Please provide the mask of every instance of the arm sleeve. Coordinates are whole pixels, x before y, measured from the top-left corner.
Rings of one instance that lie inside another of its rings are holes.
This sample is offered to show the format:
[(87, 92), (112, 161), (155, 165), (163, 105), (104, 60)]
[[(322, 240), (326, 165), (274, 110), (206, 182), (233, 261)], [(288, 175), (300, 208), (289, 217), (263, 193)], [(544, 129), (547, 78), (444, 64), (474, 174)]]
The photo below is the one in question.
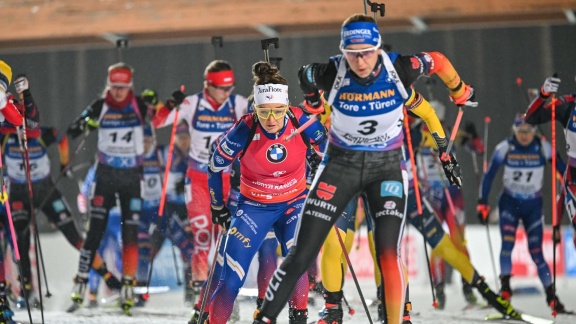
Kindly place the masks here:
[[(546, 103), (549, 97), (541, 94), (533, 100), (528, 107), (526, 114), (526, 122), (535, 125), (541, 124), (551, 121), (551, 112), (552, 100), (547, 105)], [(566, 126), (568, 122), (575, 103), (575, 99), (573, 95), (565, 95), (554, 99), (556, 100), (554, 101), (556, 112), (556, 120), (564, 126)]]
[(509, 148), (509, 145), (507, 139), (498, 144), (493, 154), (487, 171), (483, 176), (481, 181), (479, 193), (480, 192), (479, 203), (487, 204), (492, 183), (500, 167), (504, 161)]
[(57, 129), (50, 127), (42, 127), (42, 139), (47, 147), (55, 142), (58, 144), (58, 148), (60, 160), (60, 165), (64, 166), (68, 165), (69, 161), (69, 149), (68, 138), (65, 134), (59, 133)]
[[(310, 144), (314, 145), (319, 147), (319, 151), (324, 152), (326, 145), (326, 137), (327, 139), (326, 129), (318, 119), (313, 116), (309, 117), (317, 119), (310, 126), (306, 128), (303, 132), (306, 138), (310, 139)], [(302, 125), (307, 122), (309, 118), (306, 114), (302, 114), (299, 119), (298, 122)]]
[(323, 90), (326, 98), (331, 89), (337, 74), (337, 70), (335, 64), (331, 62), (325, 64), (317, 63), (309, 64), (301, 67), (298, 73), (300, 87), (303, 92), (306, 99), (310, 102), (315, 102), (320, 100), (320, 95), (319, 90)]
[[(546, 161), (551, 162), (552, 160), (552, 152), (551, 143), (542, 139), (541, 141), (545, 156)], [(566, 169), (566, 165), (563, 160), (558, 151), (556, 153), (556, 165), (557, 173), (560, 173), (560, 175), (564, 174), (564, 173)]]
[(223, 195), (223, 184), (222, 171), (213, 171), (210, 167), (208, 170), (208, 183), (210, 196), (210, 200), (211, 206), (217, 207), (224, 206)]
[[(153, 127), (158, 128), (170, 125), (174, 123), (174, 120), (177, 109), (170, 109), (163, 105), (157, 110), (152, 119), (152, 123)], [(197, 95), (186, 97), (180, 106), (178, 114), (178, 118), (177, 123), (182, 120), (186, 120), (188, 122), (192, 120), (194, 108), (197, 103), (199, 99)], [(191, 99), (195, 96), (195, 100)]]
[(464, 94), (466, 84), (462, 80), (450, 61), (441, 52), (424, 52), (416, 54), (398, 57), (394, 63), (394, 65), (405, 87), (412, 85), (420, 76), (429, 76), (436, 74), (443, 82), (450, 92), (450, 96), (457, 98)]
[(39, 128), (39, 122), (40, 118), (38, 109), (34, 99), (30, 91), (30, 90), (23, 91), (23, 96), (24, 100), (23, 100), (25, 108), (25, 116), (27, 120), (27, 127)]
[(72, 138), (76, 138), (84, 132), (87, 124), (93, 123), (97, 123), (101, 109), (95, 109), (95, 107), (102, 107), (102, 103), (104, 99), (97, 99), (90, 104), (81, 114), (79, 117), (74, 120), (67, 130), (67, 134)]
[(228, 132), (227, 134), (216, 141), (216, 147), (209, 160), (209, 168), (214, 172), (220, 171), (231, 165), (234, 160), (244, 149), (249, 135), (250, 129), (243, 119), (235, 124)]
[(417, 92), (412, 88), (408, 89), (409, 97), (406, 101), (406, 108), (412, 113), (423, 119), (426, 124), (436, 143), (438, 149), (442, 149), (442, 148), (447, 146), (447, 142), (445, 133), (443, 128), (434, 110), (427, 100), (425, 99)]

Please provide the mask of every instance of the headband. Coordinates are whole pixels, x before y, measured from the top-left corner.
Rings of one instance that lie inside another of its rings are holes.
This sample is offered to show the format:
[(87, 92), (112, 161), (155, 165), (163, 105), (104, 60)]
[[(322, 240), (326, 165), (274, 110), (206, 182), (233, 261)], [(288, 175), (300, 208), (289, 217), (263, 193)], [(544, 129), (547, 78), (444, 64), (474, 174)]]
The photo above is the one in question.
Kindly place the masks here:
[(263, 104), (272, 103), (287, 105), (289, 104), (288, 91), (288, 86), (280, 84), (265, 84), (263, 85), (255, 85), (253, 90), (254, 96), (254, 105), (259, 106)]
[(224, 70), (226, 71), (210, 72), (207, 73), (205, 78), (208, 83), (215, 86), (219, 86), (221, 85), (228, 84), (229, 85), (234, 84), (235, 80), (234, 78), (234, 74), (232, 70)]
[(133, 85), (132, 80), (132, 71), (128, 68), (117, 68), (109, 71), (108, 76), (108, 86), (130, 87)]
[(381, 37), (378, 28), (376, 24), (371, 22), (352, 22), (342, 27), (341, 34), (341, 41), (340, 48), (343, 49), (350, 45), (359, 44), (367, 44), (375, 46), (379, 46), (381, 43)]

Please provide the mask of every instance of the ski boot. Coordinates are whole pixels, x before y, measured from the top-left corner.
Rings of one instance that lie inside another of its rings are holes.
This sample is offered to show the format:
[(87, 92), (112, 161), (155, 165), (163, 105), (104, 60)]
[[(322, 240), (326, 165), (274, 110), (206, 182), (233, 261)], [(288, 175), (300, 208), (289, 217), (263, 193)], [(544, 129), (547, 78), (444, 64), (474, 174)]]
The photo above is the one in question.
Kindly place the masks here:
[[(199, 298), (200, 294), (201, 294), (202, 288), (204, 284), (204, 281), (192, 281), (191, 290), (192, 288), (192, 293), (195, 299)], [(198, 303), (198, 300), (195, 300), (195, 303)]]
[(184, 271), (185, 279), (184, 298), (184, 300), (185, 306), (190, 307), (193, 305), (194, 301), (195, 294), (194, 294), (192, 277), (191, 268), (190, 266), (187, 266)]
[(134, 280), (129, 277), (122, 277), (122, 286), (120, 292), (120, 303), (121, 307), (126, 315), (132, 316), (131, 309), (134, 305), (134, 292), (133, 294)]
[(10, 308), (8, 299), (6, 294), (7, 286), (5, 281), (1, 281), (0, 284), (0, 324), (9, 324), (16, 323), (11, 319), (14, 314), (12, 310)]
[(105, 262), (102, 267), (99, 269), (95, 270), (102, 278), (109, 289), (113, 291), (120, 291), (122, 287), (122, 283), (110, 272), (108, 271)]
[(32, 307), (39, 308), (40, 304), (38, 300), (34, 295), (31, 282), (28, 278), (24, 278), (23, 282), (24, 284), (21, 290), (20, 289), (20, 294), (17, 298), (15, 304), (18, 309), (26, 309), (28, 303)]
[(88, 297), (89, 301), (88, 304), (88, 308), (98, 308), (97, 291), (91, 291), (88, 293)]
[(464, 297), (468, 305), (473, 305), (477, 304), (477, 299), (473, 291), (472, 286), (463, 279), (462, 280), (462, 289)]
[(444, 293), (445, 283), (443, 282), (439, 282), (441, 283), (436, 284), (435, 288), (437, 307), (437, 309), (442, 310), (445, 308), (446, 298), (445, 291)]
[(412, 306), (410, 301), (406, 301), (408, 302), (405, 302), (404, 311), (402, 320), (402, 324), (412, 324), (411, 320), (410, 311), (412, 310)]
[(300, 310), (292, 308), (290, 308), (289, 311), (289, 324), (307, 324), (308, 314), (308, 309), (304, 309)]
[(549, 306), (555, 314), (564, 314), (568, 313), (565, 308), (563, 304), (559, 301), (558, 297), (554, 293), (554, 289), (553, 285), (549, 285), (551, 286), (546, 287), (546, 301)]
[(208, 320), (209, 314), (208, 312), (204, 312), (202, 315), (202, 318), (200, 318), (200, 308), (196, 305), (195, 304), (193, 311), (191, 319), (188, 323), (189, 324), (203, 324)]
[(499, 312), (506, 316), (510, 317), (514, 319), (520, 319), (521, 317), (519, 313), (513, 308), (509, 301), (500, 296), (496, 295), (488, 286), (485, 281), (483, 277), (479, 277), (474, 281), (473, 286), (477, 288), (480, 293), (487, 302)]
[(343, 311), (342, 307), (341, 302), (343, 295), (343, 291), (333, 292), (325, 291), (324, 295), (325, 303), (324, 307), (321, 311), (321, 318), (317, 322), (317, 324), (342, 324), (343, 318)]
[[(150, 296), (149, 293), (146, 293), (142, 294), (136, 294), (135, 299), (134, 307), (144, 307), (146, 303)], [(147, 287), (147, 282), (139, 281), (141, 282), (137, 282), (136, 285), (138, 287)]]
[(512, 293), (510, 282), (511, 275), (500, 275), (500, 279), (501, 285), (500, 293), (501, 297), (509, 301), (511, 299)]
[(253, 315), (254, 319), (253, 324), (276, 324), (276, 320), (271, 319), (263, 315), (262, 314), (258, 308)]

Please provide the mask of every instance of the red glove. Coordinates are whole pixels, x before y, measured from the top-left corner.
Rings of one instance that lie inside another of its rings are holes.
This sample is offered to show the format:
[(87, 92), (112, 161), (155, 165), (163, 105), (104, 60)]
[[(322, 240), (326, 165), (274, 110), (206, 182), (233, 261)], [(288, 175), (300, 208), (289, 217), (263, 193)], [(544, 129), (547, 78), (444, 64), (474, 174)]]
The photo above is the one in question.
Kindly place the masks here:
[(477, 206), (478, 216), (478, 218), (481, 224), (486, 225), (488, 221), (488, 218), (490, 210), (490, 206), (486, 204), (479, 203)]

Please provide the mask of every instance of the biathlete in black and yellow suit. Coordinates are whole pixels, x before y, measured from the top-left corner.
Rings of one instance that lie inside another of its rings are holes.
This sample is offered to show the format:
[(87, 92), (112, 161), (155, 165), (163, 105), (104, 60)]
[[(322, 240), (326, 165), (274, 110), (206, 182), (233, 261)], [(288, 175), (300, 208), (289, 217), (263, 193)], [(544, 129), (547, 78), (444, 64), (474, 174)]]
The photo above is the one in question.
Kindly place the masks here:
[[(422, 191), (422, 185), (419, 186), (421, 201), (422, 199), (422, 216), (420, 217), (418, 213), (416, 197), (414, 187), (414, 181), (411, 169), (410, 156), (407, 155), (406, 166), (408, 171), (409, 185), (407, 208), (407, 213), (410, 224), (414, 227), (423, 235), (425, 240), (432, 248), (432, 254), (436, 255), (448, 263), (462, 275), (463, 281), (476, 288), (488, 303), (497, 310), (502, 313), (514, 316), (516, 313), (510, 303), (497, 294), (488, 286), (483, 277), (479, 275), (477, 271), (472, 264), (468, 255), (461, 251), (455, 244), (448, 234), (444, 230), (440, 221), (434, 210)], [(411, 323), (409, 313), (411, 305), (407, 288), (406, 295), (406, 300), (403, 324)], [(412, 143), (420, 143), (422, 140), (422, 134), (419, 127), (411, 130)], [(379, 307), (379, 317), (385, 318), (384, 309)], [(381, 282), (380, 273), (376, 272), (375, 275), (377, 284)]]

